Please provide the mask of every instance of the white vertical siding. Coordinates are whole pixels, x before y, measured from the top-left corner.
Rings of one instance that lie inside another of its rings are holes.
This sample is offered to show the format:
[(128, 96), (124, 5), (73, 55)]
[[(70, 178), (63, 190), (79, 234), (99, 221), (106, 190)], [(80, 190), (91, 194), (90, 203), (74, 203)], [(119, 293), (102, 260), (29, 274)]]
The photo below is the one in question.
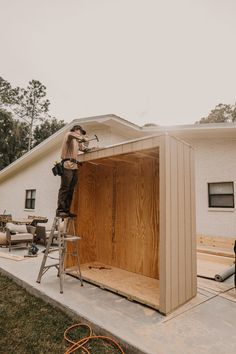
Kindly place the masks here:
[(160, 311), (164, 313), (170, 312), (196, 295), (196, 250), (194, 241), (196, 237), (195, 222), (195, 200), (193, 150), (190, 146), (172, 137), (164, 136), (162, 140), (160, 155), (160, 179), (160, 222), (161, 226), (160, 231)]

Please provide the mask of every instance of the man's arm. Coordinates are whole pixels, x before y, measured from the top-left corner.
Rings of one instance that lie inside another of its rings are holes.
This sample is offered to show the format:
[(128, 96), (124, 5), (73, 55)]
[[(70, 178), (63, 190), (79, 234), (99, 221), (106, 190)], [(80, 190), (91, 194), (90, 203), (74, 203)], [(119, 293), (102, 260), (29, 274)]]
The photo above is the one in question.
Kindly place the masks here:
[(77, 133), (73, 132), (69, 132), (68, 135), (68, 140), (70, 141), (71, 139), (75, 139), (79, 141), (80, 143), (87, 142), (88, 138), (85, 136), (83, 136)]

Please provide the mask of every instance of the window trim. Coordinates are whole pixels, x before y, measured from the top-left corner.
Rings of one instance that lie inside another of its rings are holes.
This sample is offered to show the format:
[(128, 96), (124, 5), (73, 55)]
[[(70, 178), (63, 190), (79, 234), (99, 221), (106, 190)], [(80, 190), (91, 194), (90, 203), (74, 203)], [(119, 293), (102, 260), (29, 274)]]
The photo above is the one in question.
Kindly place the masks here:
[[(208, 207), (210, 210), (217, 209), (231, 209), (231, 210), (235, 208), (234, 193), (234, 182), (232, 181), (222, 181), (220, 182), (208, 182)], [(215, 193), (217, 194), (210, 193), (210, 185), (215, 184), (226, 184), (224, 183), (229, 183), (233, 186), (232, 187), (233, 192), (231, 193), (221, 193), (223, 194)], [(211, 196), (224, 196), (222, 197), (228, 196), (232, 196), (233, 203), (234, 204), (229, 206), (223, 205), (215, 206), (217, 205), (211, 205)]]
[[(35, 210), (36, 196), (36, 189), (26, 189), (25, 192), (25, 210)], [(27, 201), (30, 201), (30, 205), (28, 208), (27, 205)], [(30, 193), (30, 198), (27, 198), (27, 195), (29, 191)], [(33, 194), (34, 192), (35, 196), (33, 198)], [(33, 206), (34, 204), (34, 208)]]

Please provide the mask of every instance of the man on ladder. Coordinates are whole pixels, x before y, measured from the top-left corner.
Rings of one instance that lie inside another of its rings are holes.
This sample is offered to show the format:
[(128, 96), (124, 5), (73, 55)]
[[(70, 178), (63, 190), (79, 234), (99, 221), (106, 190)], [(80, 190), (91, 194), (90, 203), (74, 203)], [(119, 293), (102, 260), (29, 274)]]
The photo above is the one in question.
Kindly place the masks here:
[(86, 137), (86, 131), (79, 125), (75, 125), (70, 132), (66, 133), (63, 143), (62, 148), (61, 156), (63, 167), (63, 172), (61, 176), (61, 184), (58, 195), (58, 205), (56, 213), (56, 216), (64, 218), (70, 216), (75, 216), (70, 212), (70, 208), (72, 200), (74, 189), (77, 182), (78, 176), (78, 167), (79, 163), (77, 159), (78, 155), (78, 151), (87, 152), (88, 150), (88, 140)]
[[(89, 151), (88, 147), (89, 141), (86, 137), (86, 131), (79, 125), (75, 125), (70, 132), (66, 133), (63, 143), (61, 156), (62, 164), (61, 184), (58, 195), (58, 205), (52, 228), (50, 234), (44, 254), (37, 280), (40, 284), (42, 276), (51, 268), (56, 267), (60, 281), (60, 292), (63, 293), (63, 287), (62, 276), (66, 273), (65, 264), (66, 255), (68, 255), (76, 257), (77, 268), (77, 274), (83, 286), (80, 265), (78, 247), (78, 241), (80, 237), (75, 235), (75, 230), (74, 219), (76, 215), (71, 213), (70, 210), (74, 190), (77, 180), (78, 167), (79, 163), (77, 159), (79, 150), (85, 152)], [(58, 249), (51, 249), (52, 244), (55, 231), (58, 233)], [(74, 242), (74, 247), (75, 251), (68, 253), (67, 242)], [(68, 227), (71, 220), (73, 228), (73, 235), (68, 235)], [(51, 264), (47, 264), (48, 258), (57, 259), (57, 262)], [(49, 253), (58, 251), (58, 258), (51, 257)], [(61, 221), (65, 220), (63, 230), (61, 230)]]

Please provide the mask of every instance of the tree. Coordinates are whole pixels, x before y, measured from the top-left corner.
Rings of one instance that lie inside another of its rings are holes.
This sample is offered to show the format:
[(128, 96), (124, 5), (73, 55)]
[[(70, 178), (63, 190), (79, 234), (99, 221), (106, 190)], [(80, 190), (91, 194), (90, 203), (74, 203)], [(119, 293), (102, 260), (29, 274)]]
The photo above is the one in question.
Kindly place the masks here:
[(2, 109), (0, 109), (0, 170), (7, 166), (13, 162), (21, 156), (27, 151), (27, 143), (28, 129), (27, 124), (18, 120), (13, 119), (12, 114)]
[(13, 110), (16, 115), (20, 118), (27, 122), (29, 127), (28, 146), (28, 152), (31, 148), (33, 135), (34, 126), (40, 121), (40, 122), (44, 121), (48, 116), (49, 118), (48, 112), (50, 103), (48, 99), (45, 99), (46, 93), (46, 87), (36, 80), (31, 80), (29, 84), (26, 89), (19, 89), (17, 96), (17, 103), (13, 105)]
[(35, 130), (34, 131), (34, 143), (33, 145), (34, 147), (63, 127), (65, 126), (65, 122), (62, 120), (58, 121), (55, 117), (51, 120), (47, 119), (41, 123), (41, 125), (36, 126)]
[(236, 104), (232, 105), (228, 104), (222, 104), (220, 103), (212, 110), (211, 111), (207, 117), (204, 117), (199, 120), (201, 121), (197, 121), (196, 124), (209, 123), (229, 123), (236, 122)]
[(13, 105), (17, 102), (17, 98), (19, 93), (19, 89), (18, 87), (13, 89), (11, 86), (12, 85), (1, 77), (0, 78), (0, 108), (5, 108), (6, 106)]
[(46, 87), (36, 80), (30, 81), (26, 89), (18, 88), (20, 87), (13, 88), (9, 82), (0, 77), (0, 109), (1, 113), (0, 118), (0, 169), (5, 167), (28, 151), (61, 128), (65, 125), (64, 121), (59, 121), (55, 118), (52, 119), (48, 113), (50, 102), (45, 98), (46, 94)]
[(40, 81), (36, 80), (30, 81), (26, 89), (17, 87), (16, 88), (12, 88), (10, 83), (0, 77), (0, 107), (6, 108), (12, 112), (15, 117), (25, 121), (28, 125), (28, 151), (31, 149), (34, 127), (39, 123), (50, 117), (48, 113), (50, 104), (49, 100), (45, 98), (46, 94), (46, 88)]

